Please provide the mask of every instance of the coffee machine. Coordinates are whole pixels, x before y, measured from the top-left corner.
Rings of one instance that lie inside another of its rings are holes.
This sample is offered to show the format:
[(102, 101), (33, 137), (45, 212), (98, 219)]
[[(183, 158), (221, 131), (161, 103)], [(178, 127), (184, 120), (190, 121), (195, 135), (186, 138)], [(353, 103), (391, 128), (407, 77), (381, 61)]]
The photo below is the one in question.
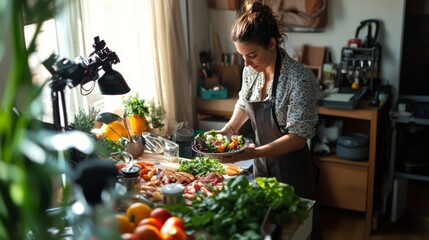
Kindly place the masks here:
[[(345, 91), (350, 90), (355, 90), (361, 87), (368, 87), (371, 93), (374, 93), (380, 83), (380, 68), (381, 46), (377, 41), (379, 29), (379, 21), (375, 19), (369, 19), (362, 21), (356, 30), (355, 38), (349, 40), (347, 46), (343, 47), (341, 51), (341, 62), (339, 78), (337, 84), (340, 89)], [(360, 30), (367, 28), (367, 34), (362, 41), (360, 37)]]

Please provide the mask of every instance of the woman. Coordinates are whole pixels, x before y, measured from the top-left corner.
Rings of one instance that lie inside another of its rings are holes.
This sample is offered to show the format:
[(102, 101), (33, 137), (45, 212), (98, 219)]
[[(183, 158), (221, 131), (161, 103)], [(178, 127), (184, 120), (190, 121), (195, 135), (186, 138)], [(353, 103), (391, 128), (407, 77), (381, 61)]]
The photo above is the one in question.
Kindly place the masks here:
[[(276, 177), (278, 181), (284, 182), (293, 186), (298, 196), (310, 199), (315, 199), (315, 191), (310, 156), (307, 141), (314, 135), (318, 117), (316, 106), (318, 98), (318, 89), (313, 73), (291, 58), (279, 45), (285, 40), (285, 27), (275, 16), (269, 6), (257, 2), (246, 4), (234, 24), (231, 31), (231, 38), (238, 52), (245, 59), (245, 67), (243, 71), (242, 87), (232, 116), (229, 121), (218, 133), (225, 134), (238, 134), (238, 130), (249, 118), (255, 135), (255, 144), (246, 149), (242, 153), (229, 157), (220, 157), (221, 162), (234, 162), (247, 159), (254, 159), (253, 169), (255, 177)], [(313, 234), (312, 239), (320, 239), (321, 235), (318, 222), (317, 209), (315, 209), (315, 217), (313, 221)]]

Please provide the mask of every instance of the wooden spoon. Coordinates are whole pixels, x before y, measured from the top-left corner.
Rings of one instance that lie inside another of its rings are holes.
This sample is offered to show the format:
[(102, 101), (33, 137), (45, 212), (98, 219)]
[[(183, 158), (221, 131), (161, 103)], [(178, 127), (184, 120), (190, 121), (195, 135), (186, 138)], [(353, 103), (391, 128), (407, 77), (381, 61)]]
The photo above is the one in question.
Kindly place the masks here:
[(132, 138), (130, 133), (129, 130), (127, 120), (125, 113), (123, 117), (124, 123), (124, 124), (128, 137), (133, 144), (135, 142), (134, 138)]

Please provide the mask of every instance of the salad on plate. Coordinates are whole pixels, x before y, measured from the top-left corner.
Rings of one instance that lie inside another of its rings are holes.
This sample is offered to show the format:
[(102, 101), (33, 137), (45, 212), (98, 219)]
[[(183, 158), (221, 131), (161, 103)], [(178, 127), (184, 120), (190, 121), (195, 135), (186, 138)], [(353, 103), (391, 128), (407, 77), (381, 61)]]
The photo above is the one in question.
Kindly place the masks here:
[(195, 136), (192, 148), (194, 151), (203, 155), (220, 156), (226, 156), (235, 154), (242, 151), (249, 145), (249, 141), (241, 135), (224, 135), (216, 133), (214, 130), (204, 133), (200, 133)]

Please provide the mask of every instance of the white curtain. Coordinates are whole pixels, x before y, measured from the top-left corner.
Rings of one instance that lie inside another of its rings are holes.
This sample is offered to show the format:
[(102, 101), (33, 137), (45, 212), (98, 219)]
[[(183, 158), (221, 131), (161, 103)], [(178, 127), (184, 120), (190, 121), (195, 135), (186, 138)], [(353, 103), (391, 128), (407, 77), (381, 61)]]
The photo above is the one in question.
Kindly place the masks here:
[(192, 107), (191, 80), (188, 65), (185, 39), (180, 12), (179, 1), (175, 0), (151, 0), (150, 13), (152, 21), (152, 62), (154, 63), (155, 77), (157, 84), (157, 93), (162, 104), (167, 109), (167, 120), (174, 123), (176, 121), (189, 123), (192, 128), (193, 122), (192, 123), (194, 109)]
[[(74, 0), (56, 0), (56, 4), (61, 7), (57, 12), (55, 19), (50, 19), (44, 22), (41, 30), (36, 41), (37, 48), (35, 53), (30, 56), (30, 65), (33, 75), (33, 83), (39, 85), (51, 79), (52, 74), (48, 72), (42, 64), (53, 52), (61, 58), (73, 59), (78, 56), (84, 54), (81, 41), (80, 12), (79, 2)], [(65, 87), (64, 89), (57, 89), (54, 91), (63, 91), (65, 94), (65, 103), (67, 114), (69, 124), (74, 121), (74, 114), (80, 106), (85, 109), (86, 104), (83, 97), (79, 93), (78, 89)], [(54, 123), (53, 116), (53, 109), (51, 95), (52, 90), (47, 83), (43, 88), (40, 98), (43, 108), (43, 112), (40, 117), (40, 120), (50, 123)], [(25, 39), (27, 47), (35, 31), (35, 24), (29, 24), (24, 26)], [(59, 103), (60, 118), (63, 120), (61, 100)], [(64, 120), (60, 124), (64, 126)]]
[[(57, 0), (57, 6), (61, 6), (61, 7), (55, 17), (57, 33), (58, 49), (58, 55), (72, 60), (79, 56), (86, 56), (83, 47), (83, 43), (81, 22), (80, 5), (79, 1), (71, 0)], [(66, 104), (69, 124), (74, 121), (74, 115), (80, 107), (88, 111), (88, 106), (84, 98), (80, 93), (78, 85), (77, 87), (72, 89), (66, 88), (64, 92), (66, 96)]]
[[(91, 46), (94, 37), (98, 36), (106, 42), (107, 46), (119, 56), (120, 62), (112, 67), (123, 75), (131, 89), (130, 94), (138, 93), (143, 98), (149, 100), (153, 98), (159, 101), (166, 111), (166, 122), (170, 123), (186, 121), (192, 124), (193, 115), (190, 78), (188, 68), (185, 43), (180, 12), (179, 1), (174, 0), (81, 0), (84, 38), (84, 45), (87, 52), (92, 52)], [(122, 96), (103, 96), (105, 111), (115, 112), (119, 114), (123, 114)], [(97, 94), (95, 90), (91, 95)]]

